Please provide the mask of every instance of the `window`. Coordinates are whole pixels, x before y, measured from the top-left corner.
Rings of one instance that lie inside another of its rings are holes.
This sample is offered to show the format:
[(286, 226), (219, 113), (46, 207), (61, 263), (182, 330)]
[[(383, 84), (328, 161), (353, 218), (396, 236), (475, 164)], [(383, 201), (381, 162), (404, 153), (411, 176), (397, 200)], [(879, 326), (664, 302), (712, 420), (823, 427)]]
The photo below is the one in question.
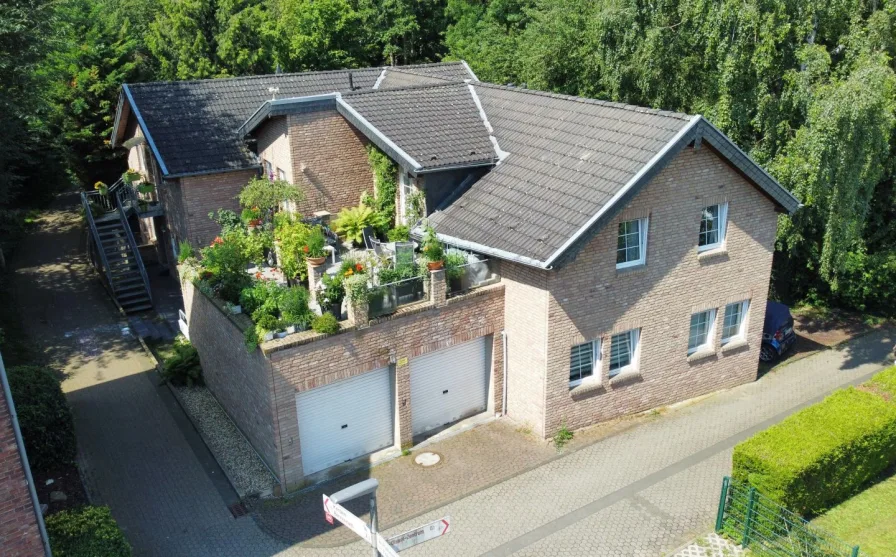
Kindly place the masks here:
[(279, 168), (277, 168), (277, 178), (278, 180), (287, 181), (287, 179), (285, 171)]
[(263, 163), (264, 168), (266, 177), (270, 180), (274, 180), (274, 174), (273, 167), (270, 161), (264, 160)]
[(600, 350), (598, 341), (593, 341), (580, 344), (572, 347), (570, 353), (570, 386), (575, 386), (581, 384), (583, 380), (594, 375), (596, 371), (599, 375)]
[(416, 195), (415, 194), (416, 190), (408, 173), (400, 172), (400, 188), (399, 192), (400, 200), (400, 214), (402, 222), (407, 225), (413, 225), (422, 215), (418, 215), (419, 211), (415, 204)]
[(640, 330), (634, 329), (611, 337), (610, 357), (609, 368), (609, 376), (613, 377), (626, 370), (637, 368), (637, 358)]
[(725, 308), (722, 336), (722, 345), (735, 340), (740, 340), (744, 338), (746, 317), (749, 306), (749, 301), (744, 301), (728, 304)]
[(618, 233), (616, 267), (618, 269), (644, 264), (646, 257), (647, 229), (648, 218), (623, 222), (619, 224)]
[(696, 313), (691, 316), (689, 337), (688, 350), (689, 355), (702, 350), (710, 348), (710, 346), (715, 318), (715, 309)]
[(727, 209), (727, 203), (714, 205), (704, 208), (702, 212), (698, 245), (698, 251), (705, 251), (722, 247), (724, 243), (726, 231)]

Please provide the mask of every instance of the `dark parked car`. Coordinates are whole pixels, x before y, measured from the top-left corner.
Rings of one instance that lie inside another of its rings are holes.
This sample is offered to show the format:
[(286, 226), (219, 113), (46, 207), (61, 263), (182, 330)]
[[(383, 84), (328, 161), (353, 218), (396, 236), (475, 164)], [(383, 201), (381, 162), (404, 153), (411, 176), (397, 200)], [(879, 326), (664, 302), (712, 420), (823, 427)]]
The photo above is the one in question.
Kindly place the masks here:
[(767, 304), (759, 359), (763, 362), (770, 362), (781, 356), (785, 352), (795, 343), (796, 337), (793, 326), (794, 321), (789, 309), (785, 304), (768, 300)]

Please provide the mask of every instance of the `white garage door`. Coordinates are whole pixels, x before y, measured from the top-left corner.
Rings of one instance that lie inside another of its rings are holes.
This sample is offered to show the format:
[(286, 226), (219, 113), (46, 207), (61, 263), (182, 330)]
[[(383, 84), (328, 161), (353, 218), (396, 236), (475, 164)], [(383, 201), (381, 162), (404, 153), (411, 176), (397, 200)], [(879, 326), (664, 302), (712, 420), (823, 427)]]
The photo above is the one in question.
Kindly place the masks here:
[(487, 342), (491, 337), (481, 337), (479, 339), (413, 359), (410, 363), (412, 411), (412, 432), (416, 435), (486, 410), (489, 380), (489, 366)]
[(384, 368), (355, 377), (296, 394), (301, 451), (304, 475), (310, 474), (387, 447), (394, 443), (392, 382), (389, 368)]

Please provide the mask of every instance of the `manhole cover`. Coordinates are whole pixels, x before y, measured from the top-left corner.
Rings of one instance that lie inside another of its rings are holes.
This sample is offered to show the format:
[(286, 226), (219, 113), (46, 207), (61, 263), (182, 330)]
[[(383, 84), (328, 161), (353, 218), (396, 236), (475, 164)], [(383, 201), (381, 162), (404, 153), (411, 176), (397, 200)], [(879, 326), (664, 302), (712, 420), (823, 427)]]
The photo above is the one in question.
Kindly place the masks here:
[(440, 462), (441, 458), (438, 454), (430, 452), (424, 452), (415, 457), (415, 463), (420, 465), (426, 467), (434, 466)]

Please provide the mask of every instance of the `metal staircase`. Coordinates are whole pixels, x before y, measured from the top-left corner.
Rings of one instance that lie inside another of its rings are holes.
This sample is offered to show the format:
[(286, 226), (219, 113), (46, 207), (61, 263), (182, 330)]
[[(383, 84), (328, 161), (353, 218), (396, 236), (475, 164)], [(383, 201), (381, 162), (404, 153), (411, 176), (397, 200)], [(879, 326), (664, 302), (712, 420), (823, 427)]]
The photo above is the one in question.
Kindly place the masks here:
[[(95, 266), (100, 267), (111, 294), (123, 311), (128, 314), (152, 309), (152, 299), (150, 286), (147, 274), (128, 220), (130, 214), (139, 214), (136, 203), (128, 202), (130, 185), (119, 180), (104, 194), (97, 192), (82, 192), (81, 196), (89, 231), (93, 241), (93, 246), (97, 256), (94, 260)], [(95, 216), (94, 211), (101, 213)]]

